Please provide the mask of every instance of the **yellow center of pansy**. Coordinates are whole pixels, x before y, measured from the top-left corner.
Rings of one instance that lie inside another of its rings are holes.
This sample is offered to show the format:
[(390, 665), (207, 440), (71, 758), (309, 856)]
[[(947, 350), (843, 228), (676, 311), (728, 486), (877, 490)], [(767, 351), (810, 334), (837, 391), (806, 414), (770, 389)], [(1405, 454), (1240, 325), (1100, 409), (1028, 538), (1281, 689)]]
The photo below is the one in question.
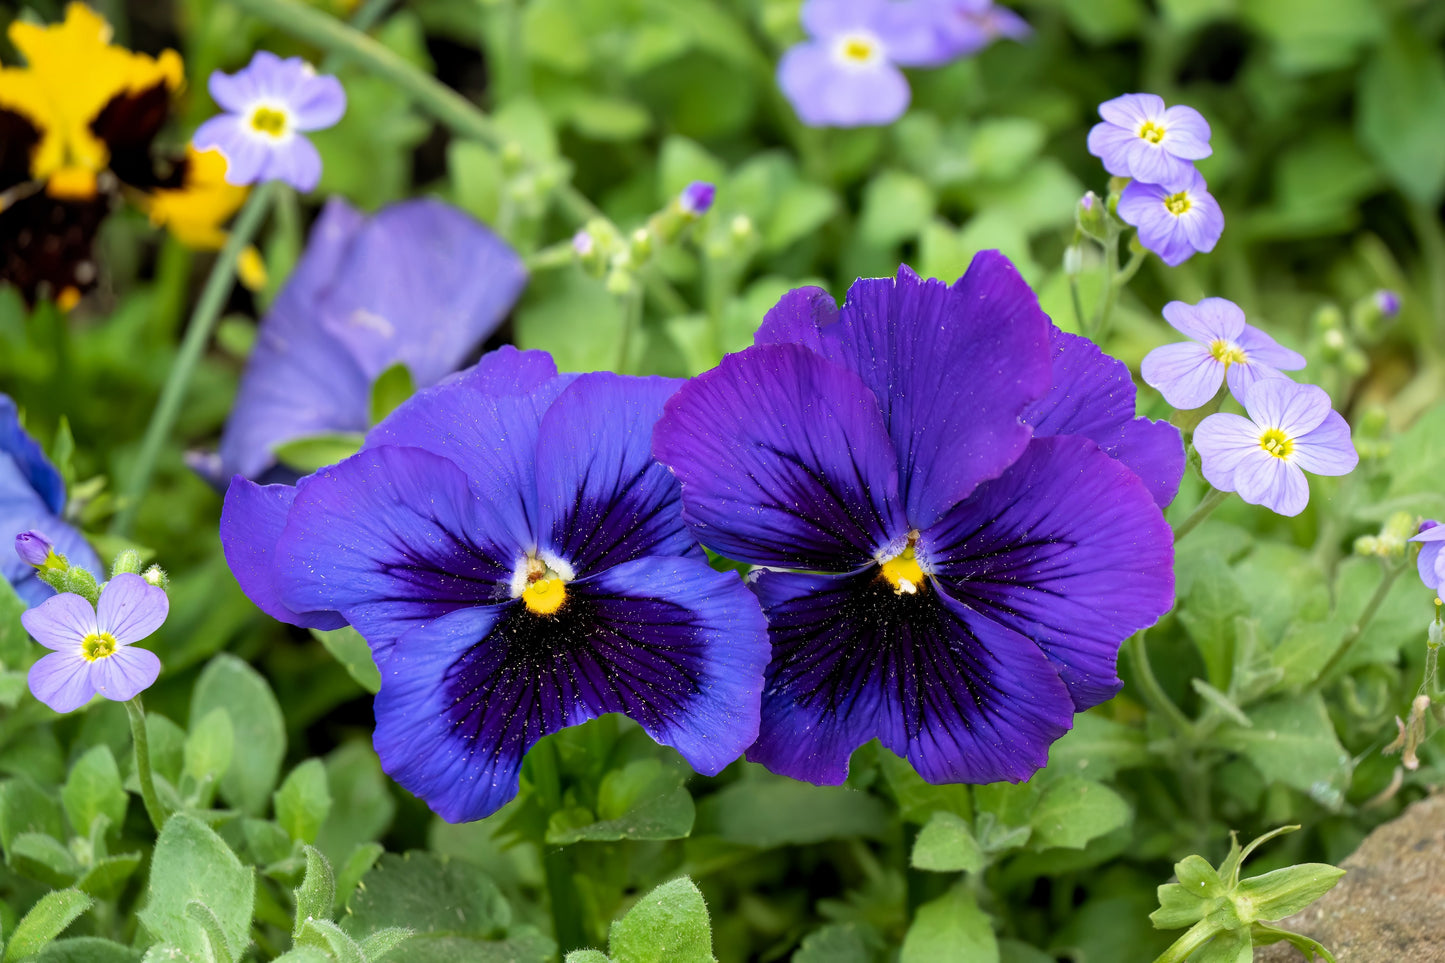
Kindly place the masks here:
[(1164, 205), (1169, 212), (1174, 215), (1179, 216), (1189, 211), (1192, 205), (1187, 192), (1178, 192), (1165, 197), (1164, 201)]
[(262, 106), (256, 108), (252, 114), (249, 125), (256, 131), (277, 138), (281, 137), (285, 133), (287, 125), (287, 120), (285, 112)]
[(1152, 144), (1157, 144), (1161, 142), (1165, 134), (1165, 128), (1156, 124), (1152, 121), (1145, 121), (1139, 130), (1138, 136)]
[(1277, 458), (1284, 459), (1288, 458), (1292, 452), (1294, 445), (1293, 440), (1282, 431), (1273, 427), (1260, 435), (1259, 444), (1264, 451)]
[(538, 615), (551, 615), (557, 612), (565, 602), (567, 597), (564, 580), (559, 577), (544, 577), (530, 583), (522, 593), (522, 598), (528, 610)]
[(117, 642), (112, 634), (104, 632), (98, 632), (87, 635), (82, 641), (82, 655), (89, 662), (94, 662), (113, 655), (117, 648)]
[(1233, 342), (1223, 339), (1214, 339), (1210, 345), (1210, 352), (1212, 357), (1226, 366), (1245, 363), (1247, 359), (1244, 350)]
[(910, 537), (909, 545), (899, 554), (880, 563), (881, 575), (889, 582), (896, 594), (911, 595), (920, 591), (926, 585), (924, 573), (916, 557), (913, 545), (914, 538)]

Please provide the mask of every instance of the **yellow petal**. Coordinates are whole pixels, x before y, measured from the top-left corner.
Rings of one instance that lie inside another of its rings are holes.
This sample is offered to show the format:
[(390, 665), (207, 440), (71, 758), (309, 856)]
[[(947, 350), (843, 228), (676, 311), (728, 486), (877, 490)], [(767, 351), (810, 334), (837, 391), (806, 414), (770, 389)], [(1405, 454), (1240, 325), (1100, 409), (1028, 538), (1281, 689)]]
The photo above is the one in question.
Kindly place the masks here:
[(226, 161), (218, 151), (199, 152), (188, 147), (183, 185), (176, 189), (156, 189), (143, 203), (152, 223), (166, 228), (180, 241), (188, 247), (201, 250), (216, 250), (223, 245), (227, 235), (220, 226), (237, 211), (247, 196), (247, 188), (230, 185), (225, 181)]

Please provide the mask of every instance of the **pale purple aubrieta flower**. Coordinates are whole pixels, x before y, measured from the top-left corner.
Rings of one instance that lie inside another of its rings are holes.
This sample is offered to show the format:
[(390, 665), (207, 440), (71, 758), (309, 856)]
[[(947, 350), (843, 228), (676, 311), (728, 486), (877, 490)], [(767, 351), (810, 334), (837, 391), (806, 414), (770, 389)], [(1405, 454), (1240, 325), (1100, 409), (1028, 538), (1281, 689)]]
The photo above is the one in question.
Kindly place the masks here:
[(889, 124), (905, 113), (911, 97), (908, 82), (898, 67), (938, 63), (939, 40), (915, 4), (883, 0), (805, 0), (799, 16), (810, 38), (786, 51), (778, 66), (778, 83), (804, 124), (813, 127), (853, 127)]
[(1283, 376), (1260, 380), (1247, 392), (1244, 404), (1249, 417), (1225, 413), (1211, 414), (1198, 425), (1193, 438), (1205, 479), (1219, 491), (1236, 491), (1245, 502), (1265, 506), (1281, 515), (1296, 516), (1307, 506), (1309, 491), (1304, 471), (1324, 475), (1346, 475), (1358, 465), (1358, 455), (1351, 441), (1349, 424), (1332, 408), (1328, 393), (1316, 386), (1300, 385)]
[(704, 181), (693, 181), (687, 185), (679, 195), (679, 205), (684, 212), (693, 217), (702, 217), (712, 206), (715, 198), (716, 188), (714, 184)]
[(304, 192), (313, 189), (319, 181), (322, 168), (320, 154), (303, 133), (329, 128), (339, 121), (346, 110), (346, 95), (336, 77), (317, 74), (311, 65), (297, 57), (282, 59), (265, 50), (257, 52), (249, 65), (231, 76), (218, 70), (210, 75), (209, 90), (214, 100), (226, 113), (208, 120), (197, 130), (192, 142), (197, 151), (218, 150), (227, 160), (226, 182), (236, 185), (244, 185), (279, 179)]
[(149, 584), (138, 574), (120, 574), (105, 585), (96, 608), (78, 594), (61, 592), (22, 614), (21, 620), (27, 632), (40, 644), (54, 651), (34, 663), (27, 677), (32, 694), (56, 712), (69, 712), (86, 704), (96, 693), (115, 701), (129, 701), (157, 679), (161, 666), (156, 654), (133, 646), (153, 633), (163, 624), (169, 611), (166, 591)]
[(1223, 231), (1224, 219), (1217, 201), (1208, 193), (1205, 181), (1196, 171), (1186, 185), (1174, 191), (1134, 179), (1123, 191), (1117, 205), (1118, 217), (1137, 229), (1140, 243), (1170, 266), (1181, 264), (1196, 252), (1207, 253), (1213, 249)]
[(1226, 380), (1235, 399), (1243, 403), (1249, 389), (1262, 378), (1279, 376), (1282, 370), (1299, 370), (1307, 365), (1304, 356), (1284, 347), (1263, 331), (1247, 324), (1244, 312), (1228, 299), (1212, 297), (1191, 305), (1181, 301), (1170, 301), (1162, 311), (1167, 322), (1192, 340), (1164, 345), (1146, 355), (1140, 367), (1143, 380), (1161, 393), (1169, 404), (1184, 411), (1206, 404)]
[(1001, 38), (1021, 41), (1029, 38), (1033, 31), (1028, 22), (1011, 10), (988, 0), (915, 0), (910, 6), (914, 7), (917, 15), (933, 33), (937, 41), (932, 57), (916, 61), (910, 66), (940, 66), (957, 59), (975, 54)]
[(1437, 593), (1441, 591), (1441, 585), (1445, 580), (1445, 564), (1442, 564), (1442, 549), (1445, 549), (1445, 526), (1441, 526), (1437, 520), (1427, 519), (1421, 523), (1418, 534), (1409, 540), (1421, 544), (1421, 549), (1417, 560), (1418, 572), (1424, 584)]
[(1212, 149), (1209, 144), (1211, 133), (1208, 123), (1196, 109), (1181, 105), (1166, 107), (1164, 100), (1156, 94), (1125, 94), (1103, 103), (1098, 108), (1103, 121), (1092, 128), (1088, 137), (1088, 151), (1100, 159), (1108, 172), (1116, 176), (1128, 177), (1172, 191), (1182, 190), (1192, 183), (1195, 170), (1192, 162), (1211, 155)]

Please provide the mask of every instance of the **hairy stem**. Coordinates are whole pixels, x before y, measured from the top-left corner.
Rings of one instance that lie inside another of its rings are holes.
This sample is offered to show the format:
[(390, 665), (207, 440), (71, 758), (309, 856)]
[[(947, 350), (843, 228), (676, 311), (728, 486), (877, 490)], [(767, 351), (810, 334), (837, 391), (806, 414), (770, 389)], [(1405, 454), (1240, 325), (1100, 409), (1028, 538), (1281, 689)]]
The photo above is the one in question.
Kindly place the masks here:
[(1229, 493), (1220, 491), (1211, 487), (1193, 511), (1174, 531), (1174, 540), (1176, 544), (1196, 528), (1200, 524), (1227, 498)]
[(136, 771), (145, 808), (149, 818), (158, 833), (162, 830), (166, 820), (166, 814), (155, 788), (149, 753), (146, 718), (140, 694), (125, 703), (133, 737)]

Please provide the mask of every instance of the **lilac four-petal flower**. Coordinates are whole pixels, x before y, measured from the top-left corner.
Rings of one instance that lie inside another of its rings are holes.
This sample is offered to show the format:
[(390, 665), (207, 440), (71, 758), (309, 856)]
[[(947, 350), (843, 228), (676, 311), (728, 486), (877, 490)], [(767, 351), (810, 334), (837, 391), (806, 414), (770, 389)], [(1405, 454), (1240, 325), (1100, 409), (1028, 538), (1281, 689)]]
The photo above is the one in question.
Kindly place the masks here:
[(1173, 407), (1184, 410), (1200, 407), (1209, 401), (1227, 379), (1231, 394), (1242, 403), (1249, 389), (1262, 378), (1282, 376), (1280, 371), (1301, 369), (1307, 364), (1303, 355), (1282, 346), (1263, 331), (1247, 324), (1244, 312), (1228, 299), (1209, 297), (1192, 306), (1179, 300), (1167, 303), (1162, 314), (1174, 328), (1192, 340), (1168, 344), (1150, 351), (1141, 362), (1141, 374), (1145, 382), (1159, 391)]
[(776, 772), (818, 783), (841, 783), (853, 749), (876, 737), (932, 782), (1024, 780), (1045, 763), (1049, 745), (1071, 726), (1074, 714), (1117, 693), (1116, 659), (1122, 639), (1155, 621), (1172, 603), (1172, 538), (1158, 506), (1171, 498), (1183, 467), (1182, 441), (1174, 428), (1137, 419), (1127, 370), (1085, 340), (1056, 331), (1013, 266), (996, 252), (984, 252), (954, 286), (920, 279), (905, 267), (896, 278), (859, 280), (841, 309), (817, 288), (792, 291), (768, 314), (751, 347), (688, 383), (670, 400), (654, 434), (654, 452), (682, 483), (683, 517), (703, 544), (727, 556), (765, 567), (753, 583), (767, 613), (772, 644), (759, 736), (747, 755)]
[(1124, 95), (1102, 103), (1098, 108), (1103, 121), (1092, 128), (1088, 136), (1088, 152), (1100, 158), (1108, 173), (1159, 186), (1170, 192), (1185, 190), (1193, 182), (1195, 171), (1193, 161), (1210, 156), (1210, 126), (1196, 109), (1181, 105), (1166, 107), (1163, 98), (1153, 94), (1138, 93)]
[(990, 0), (914, 0), (915, 15), (937, 41), (930, 56), (924, 46), (909, 66), (940, 66), (977, 53), (1001, 37), (1016, 40), (1026, 40), (1033, 32), (1029, 24), (1015, 12)]
[(1173, 190), (1157, 185), (1134, 180), (1125, 187), (1118, 201), (1117, 210), (1119, 218), (1137, 229), (1139, 242), (1147, 249), (1154, 252), (1169, 266), (1178, 266), (1194, 254), (1212, 251), (1223, 231), (1224, 219), (1218, 203), (1208, 191), (1203, 177), (1193, 170), (1192, 176), (1179, 188)]
[(20, 616), (26, 631), (40, 644), (54, 651), (38, 660), (29, 671), (28, 682), (33, 695), (56, 712), (70, 712), (86, 704), (96, 693), (115, 701), (128, 701), (150, 686), (158, 677), (161, 666), (156, 654), (133, 646), (155, 632), (165, 621), (169, 608), (166, 592), (134, 574), (120, 574), (103, 587), (97, 607), (75, 593), (58, 593)]
[(1445, 549), (1445, 527), (1432, 518), (1422, 521), (1417, 535), (1413, 536), (1409, 541), (1419, 543), (1421, 547), (1417, 562), (1418, 572), (1423, 583), (1429, 588), (1439, 593), (1445, 580), (1445, 564), (1442, 564), (1442, 549)]
[(220, 531), (228, 560), (244, 591), (267, 612), (298, 625), (351, 624), (369, 641), (383, 680), (375, 705), (375, 745), (385, 770), (449, 821), (476, 819), (492, 813), (516, 794), (522, 756), (544, 735), (611, 711), (633, 718), (657, 741), (675, 747), (697, 771), (715, 775), (755, 739), (768, 641), (760, 605), (736, 574), (713, 571), (680, 519), (677, 480), (650, 457), (651, 429), (676, 381), (610, 374), (559, 375), (549, 355), (506, 348), (485, 356), (477, 366), (412, 397), (372, 430), (361, 453), (290, 486), (259, 486), (238, 476), (226, 496)]
[(214, 100), (226, 113), (202, 123), (191, 143), (198, 151), (217, 150), (227, 159), (226, 182), (237, 186), (271, 180), (281, 180), (304, 192), (315, 188), (322, 173), (322, 161), (314, 145), (302, 134), (334, 126), (346, 112), (346, 94), (337, 78), (319, 74), (299, 57), (281, 59), (269, 51), (257, 51), (249, 65), (231, 76), (216, 70), (209, 79), (209, 90)]
[[(100, 559), (78, 531), (62, 518), (66, 497), (65, 486), (59, 473), (38, 444), (22, 427), (16, 405), (8, 396), (0, 394), (0, 531), (7, 539), (21, 535), (39, 535), (72, 564), (96, 573), (102, 571)], [(0, 551), (0, 576), (10, 583), (22, 601), (32, 606), (53, 595), (55, 590), (38, 578), (30, 562), (15, 551)]]
[(1280, 515), (1297, 516), (1308, 504), (1309, 490), (1304, 472), (1334, 476), (1348, 474), (1359, 463), (1346, 420), (1332, 409), (1329, 395), (1320, 387), (1298, 384), (1283, 376), (1261, 380), (1251, 387), (1243, 400), (1248, 417), (1227, 413), (1211, 414), (1198, 425), (1193, 437), (1205, 479), (1219, 491), (1237, 492), (1246, 503), (1264, 505)]

